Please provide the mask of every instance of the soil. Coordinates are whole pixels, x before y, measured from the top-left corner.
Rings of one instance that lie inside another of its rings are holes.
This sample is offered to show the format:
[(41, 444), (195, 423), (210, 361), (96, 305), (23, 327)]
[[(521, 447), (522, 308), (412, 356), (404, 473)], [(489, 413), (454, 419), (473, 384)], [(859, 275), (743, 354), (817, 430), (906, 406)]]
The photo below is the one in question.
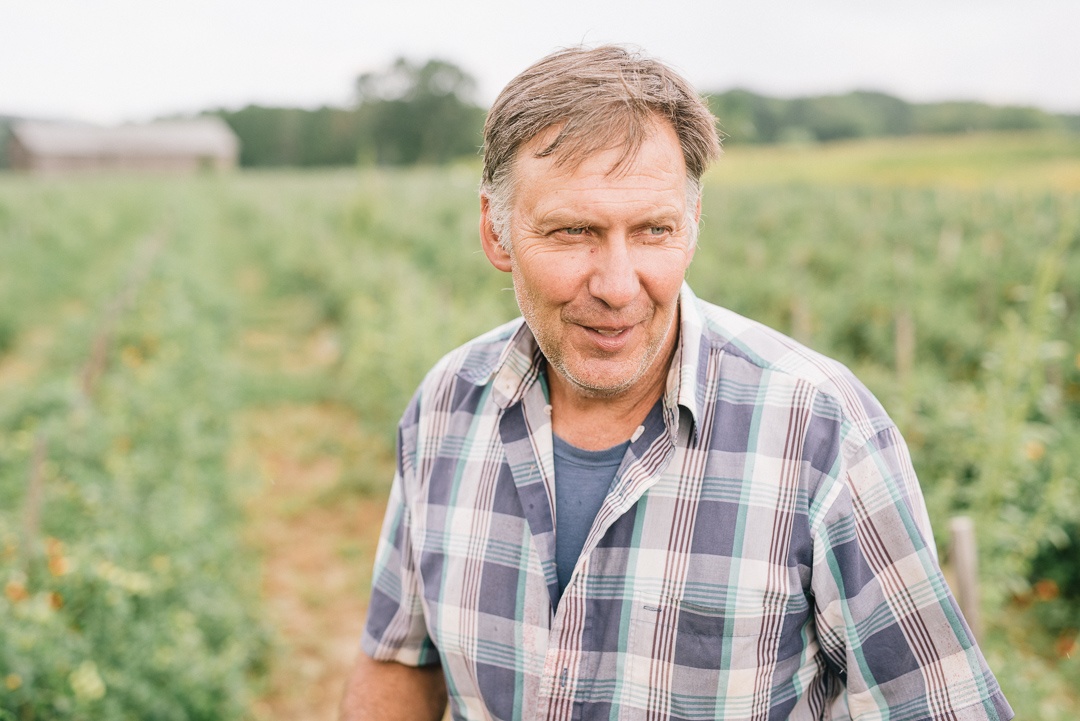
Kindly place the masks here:
[(343, 466), (341, 444), (362, 444), (356, 420), (348, 410), (330, 405), (294, 405), (250, 411), (239, 420), (234, 462), (259, 474), (260, 487), (249, 501), (249, 540), (263, 557), (262, 588), (267, 619), (278, 635), (267, 690), (254, 704), (253, 715), (258, 721), (328, 721), (335, 719), (346, 676), (358, 651), (373, 558), (386, 499), (342, 490)]

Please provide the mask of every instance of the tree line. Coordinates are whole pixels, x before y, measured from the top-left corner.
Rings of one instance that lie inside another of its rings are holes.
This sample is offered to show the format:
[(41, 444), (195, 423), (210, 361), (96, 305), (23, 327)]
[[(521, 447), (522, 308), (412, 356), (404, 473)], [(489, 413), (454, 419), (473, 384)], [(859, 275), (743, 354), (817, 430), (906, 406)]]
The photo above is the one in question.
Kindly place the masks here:
[(315, 166), (364, 164), (387, 165), (439, 164), (463, 157), (478, 155), (486, 109), (474, 102), (475, 79), (455, 64), (435, 59), (418, 64), (401, 57), (384, 70), (360, 75), (355, 84), (356, 103), (348, 108), (326, 106), (311, 110), (250, 105), (236, 111), (222, 110), (211, 111), (225, 120), (241, 139), (241, 166)]
[(745, 90), (738, 89), (708, 96), (710, 107), (718, 118), (728, 143), (820, 142), (871, 137), (954, 134), (970, 132), (1048, 130), (1080, 132), (1080, 115), (1055, 115), (1034, 107), (1012, 106), (996, 106), (975, 102), (944, 102), (915, 104), (880, 92), (856, 91), (841, 95), (781, 99), (768, 97)]
[[(482, 142), (482, 129), (486, 110), (473, 100), (477, 83), (471, 75), (453, 63), (434, 59), (418, 64), (401, 57), (385, 69), (360, 76), (356, 82), (356, 101), (352, 107), (323, 107), (312, 110), (251, 105), (239, 110), (215, 110), (234, 130), (241, 139), (241, 166), (305, 166), (365, 164), (386, 165), (438, 164), (461, 158), (478, 157)], [(706, 94), (727, 144), (757, 144), (831, 141), (871, 137), (999, 131), (1051, 130), (1080, 132), (1080, 115), (1056, 115), (1033, 107), (995, 106), (974, 102), (911, 103), (885, 93), (860, 91), (840, 95), (783, 99), (765, 96), (746, 89)]]
[[(237, 110), (218, 109), (205, 112), (225, 119), (241, 141), (240, 165), (248, 167), (442, 164), (457, 159), (478, 157), (486, 109), (475, 101), (476, 81), (468, 72), (451, 62), (435, 59), (417, 63), (401, 57), (383, 69), (361, 75), (356, 79), (354, 102), (347, 107), (326, 106), (314, 109), (251, 105)], [(976, 102), (911, 103), (880, 92), (858, 91), (840, 95), (778, 99), (742, 89), (706, 94), (727, 145), (830, 141), (875, 137), (996, 131), (1050, 130), (1080, 132), (1080, 115), (1052, 114), (1034, 107), (994, 106)], [(13, 119), (0, 117), (0, 167), (5, 166), (6, 127)]]

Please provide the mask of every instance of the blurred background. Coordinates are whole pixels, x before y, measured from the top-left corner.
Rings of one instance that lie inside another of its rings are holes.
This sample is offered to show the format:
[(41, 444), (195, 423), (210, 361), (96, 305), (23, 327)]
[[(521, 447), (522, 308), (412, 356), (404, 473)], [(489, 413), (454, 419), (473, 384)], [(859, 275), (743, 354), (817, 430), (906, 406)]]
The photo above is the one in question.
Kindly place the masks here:
[[(989, 662), (1021, 718), (1074, 719), (1080, 716), (1080, 88), (1080, 6), (1068, 0), (871, 3), (846, 2), (669, 3), (663, 11), (646, 2), (471, 3), (201, 0), (172, 5), (129, 1), (9, 3), (0, 13), (0, 698), (0, 719), (331, 719), (362, 628), (372, 558), (391, 475), (396, 421), (424, 372), (446, 351), (518, 313), (507, 278), (488, 267), (477, 243), (480, 132), (486, 108), (513, 75), (558, 46), (632, 43), (672, 64), (707, 94), (725, 136), (725, 155), (706, 178), (703, 229), (690, 280), (699, 296), (769, 324), (850, 365), (884, 403), (909, 441), (951, 583), (963, 588)], [(970, 519), (978, 562), (976, 574), (951, 538)]]

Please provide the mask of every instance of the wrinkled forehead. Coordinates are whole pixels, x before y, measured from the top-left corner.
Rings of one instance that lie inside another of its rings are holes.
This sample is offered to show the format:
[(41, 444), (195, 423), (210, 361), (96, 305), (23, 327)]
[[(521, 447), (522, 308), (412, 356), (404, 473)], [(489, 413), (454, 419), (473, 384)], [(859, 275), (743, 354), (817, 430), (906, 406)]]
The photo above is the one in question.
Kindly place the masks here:
[[(671, 123), (654, 113), (635, 118), (631, 115), (613, 116), (603, 123), (587, 123), (577, 119), (561, 121), (549, 125), (520, 146), (514, 157), (515, 163), (525, 156), (540, 159), (549, 158), (558, 169), (572, 173), (588, 160), (605, 155), (611, 157), (606, 173), (615, 176), (625, 174), (638, 158), (644, 143), (660, 135), (670, 135), (678, 143), (678, 138)], [(685, 158), (682, 166), (685, 173)]]

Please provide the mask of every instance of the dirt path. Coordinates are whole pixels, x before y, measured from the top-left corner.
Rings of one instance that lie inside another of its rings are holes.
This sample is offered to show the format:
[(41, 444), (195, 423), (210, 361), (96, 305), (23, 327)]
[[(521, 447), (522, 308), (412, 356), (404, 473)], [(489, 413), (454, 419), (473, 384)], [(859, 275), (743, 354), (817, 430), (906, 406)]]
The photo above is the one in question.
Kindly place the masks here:
[(280, 643), (274, 653), (268, 690), (252, 710), (259, 721), (328, 721), (335, 718), (344, 680), (358, 649), (371, 566), (385, 502), (383, 498), (369, 498), (339, 490), (344, 467), (341, 445), (362, 444), (356, 419), (345, 409), (328, 405), (292, 405), (249, 412), (239, 419), (235, 461), (248, 469), (256, 468), (261, 480), (261, 490), (253, 495), (249, 508), (249, 540), (263, 556), (263, 592), (266, 611)]

